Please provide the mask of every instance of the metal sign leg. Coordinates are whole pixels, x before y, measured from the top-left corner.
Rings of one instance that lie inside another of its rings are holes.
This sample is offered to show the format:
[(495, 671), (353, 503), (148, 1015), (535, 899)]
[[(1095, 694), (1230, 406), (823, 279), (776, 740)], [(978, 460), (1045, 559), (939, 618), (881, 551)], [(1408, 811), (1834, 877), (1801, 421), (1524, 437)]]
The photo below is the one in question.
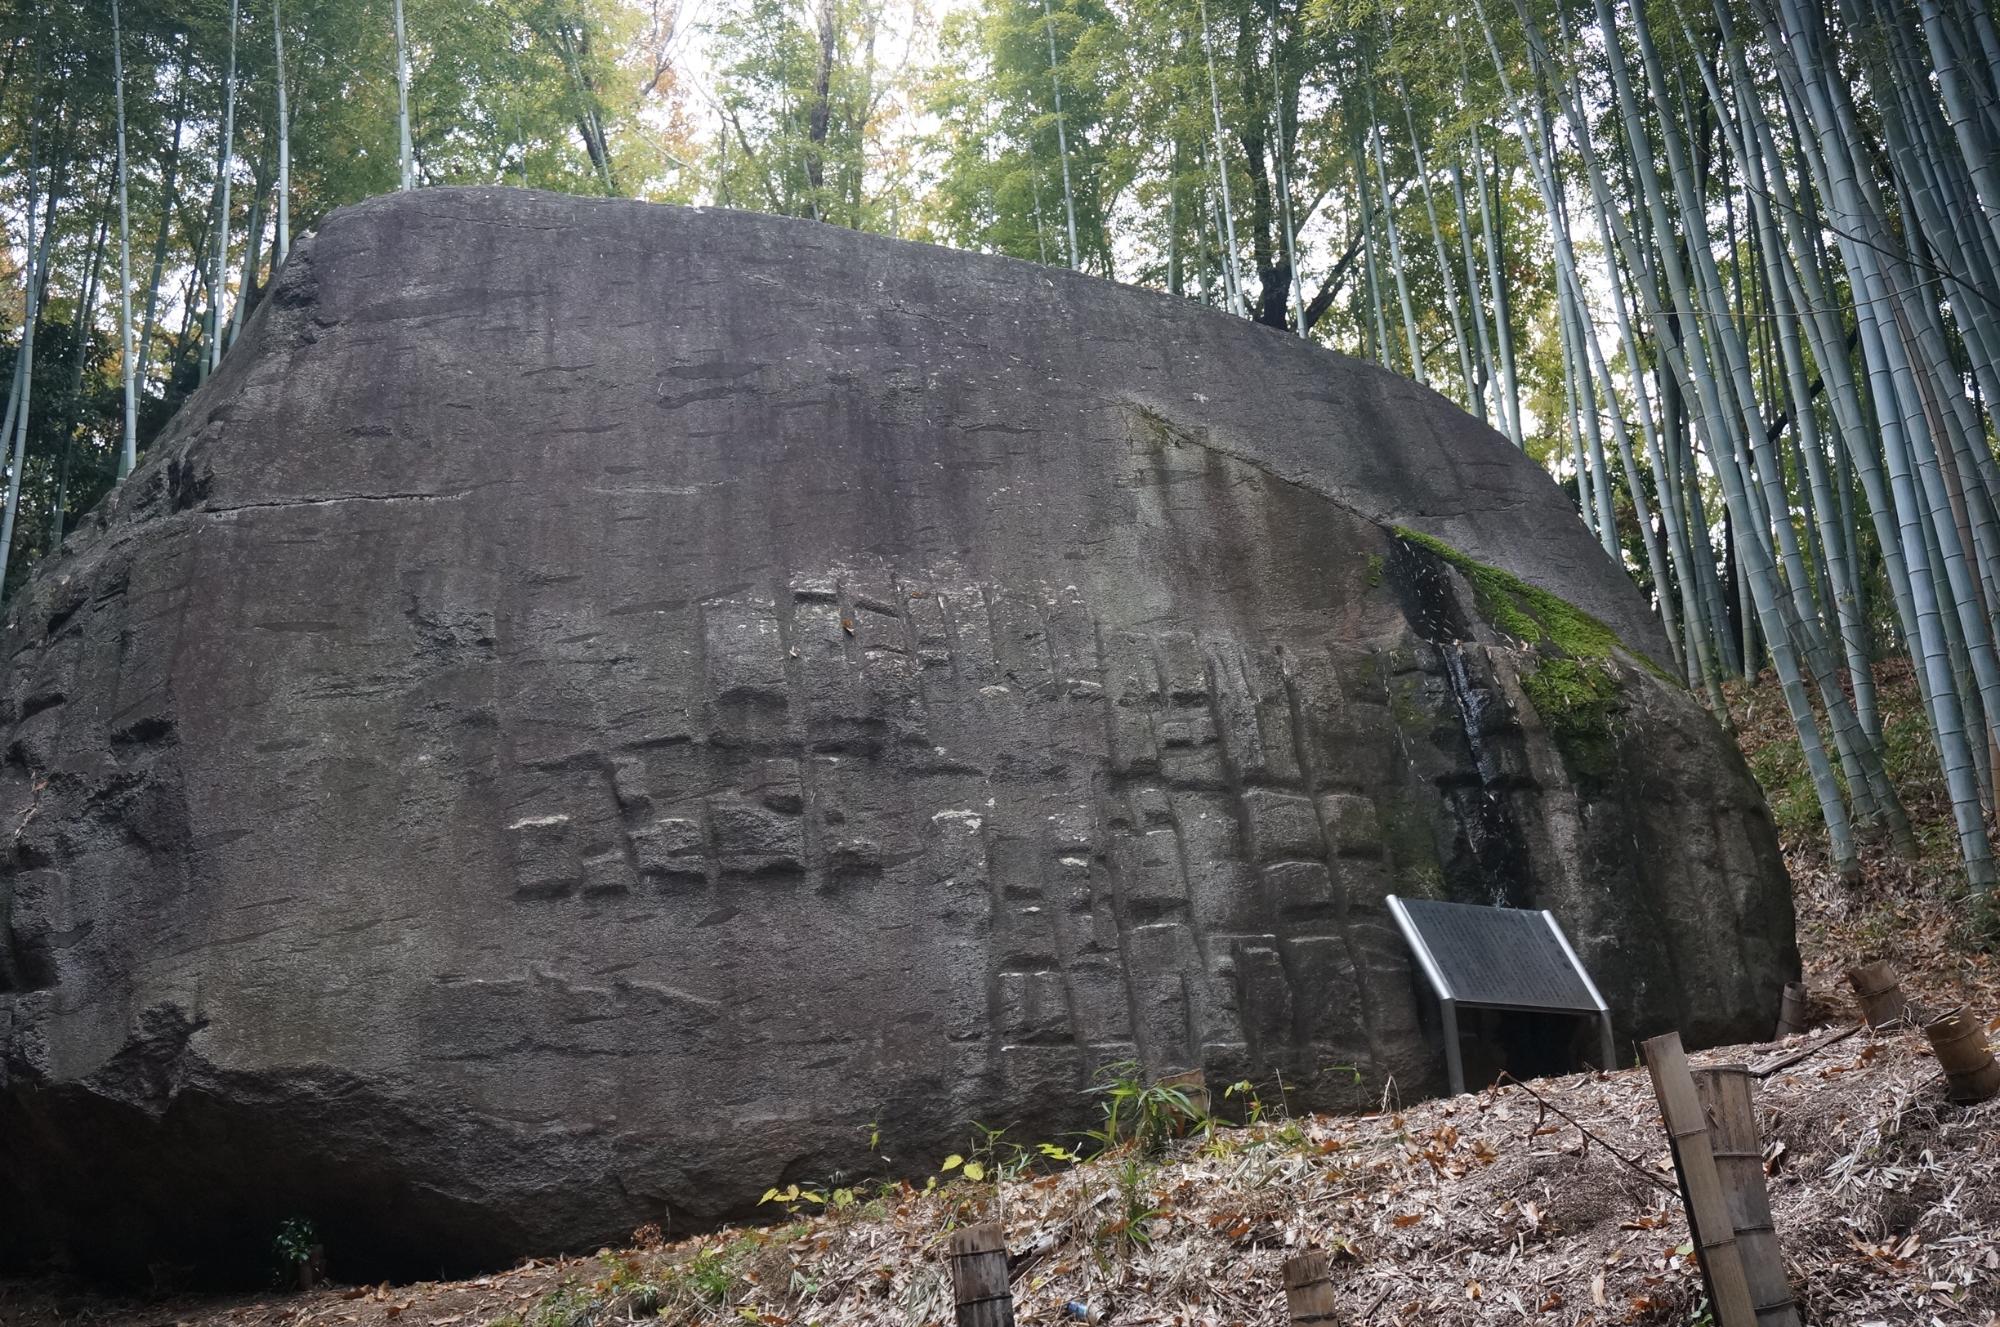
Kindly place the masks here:
[(1445, 1044), (1450, 1091), (1455, 1095), (1462, 1094), (1466, 1091), (1456, 1009), (1456, 1001), (1450, 998), (1440, 998), (1441, 1018)]

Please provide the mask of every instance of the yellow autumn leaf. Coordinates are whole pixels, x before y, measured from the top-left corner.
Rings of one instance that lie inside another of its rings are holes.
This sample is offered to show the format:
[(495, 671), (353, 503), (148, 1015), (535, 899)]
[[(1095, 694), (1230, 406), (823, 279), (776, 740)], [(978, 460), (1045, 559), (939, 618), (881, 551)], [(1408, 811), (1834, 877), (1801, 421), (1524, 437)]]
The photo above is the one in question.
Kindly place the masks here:
[(966, 1178), (976, 1182), (984, 1179), (985, 1173), (983, 1165), (977, 1161), (965, 1163), (963, 1172)]
[(950, 1171), (960, 1166), (963, 1162), (963, 1157), (958, 1154), (952, 1154), (945, 1159), (940, 1168), (941, 1171)]

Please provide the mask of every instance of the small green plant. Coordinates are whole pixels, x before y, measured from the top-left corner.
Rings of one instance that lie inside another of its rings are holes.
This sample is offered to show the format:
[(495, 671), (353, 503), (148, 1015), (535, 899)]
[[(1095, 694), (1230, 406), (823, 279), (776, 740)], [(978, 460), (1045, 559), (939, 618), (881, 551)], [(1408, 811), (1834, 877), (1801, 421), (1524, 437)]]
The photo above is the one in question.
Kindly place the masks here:
[(1158, 1205), (1151, 1184), (1156, 1169), (1136, 1156), (1128, 1156), (1119, 1165), (1116, 1174), (1119, 1203), (1118, 1215), (1098, 1231), (1099, 1239), (1111, 1239), (1133, 1247), (1150, 1246), (1152, 1239), (1151, 1223), (1165, 1214)]
[(940, 1165), (940, 1175), (956, 1172), (965, 1179), (976, 1183), (989, 1179), (999, 1182), (1015, 1179), (1029, 1170), (1038, 1154), (1053, 1156), (1049, 1144), (1044, 1144), (1035, 1152), (1006, 1138), (1007, 1129), (990, 1127), (975, 1121), (972, 1125), (973, 1134), (965, 1153), (948, 1156)]
[(1137, 1062), (1128, 1060), (1104, 1066), (1092, 1091), (1102, 1097), (1103, 1129), (1086, 1132), (1085, 1136), (1099, 1142), (1102, 1151), (1111, 1152), (1131, 1142), (1147, 1153), (1156, 1152), (1169, 1141), (1205, 1124), (1206, 1115), (1183, 1090), (1177, 1087), (1146, 1082)]
[(288, 1270), (310, 1258), (313, 1250), (320, 1242), (315, 1228), (310, 1221), (302, 1217), (291, 1217), (281, 1223), (273, 1243), (273, 1249), (282, 1266)]
[(784, 1189), (770, 1188), (760, 1197), (759, 1204), (774, 1203), (783, 1206), (788, 1215), (795, 1217), (814, 1212), (820, 1212), (837, 1217), (844, 1216), (853, 1210), (860, 1200), (854, 1187), (838, 1185), (814, 1186), (790, 1183)]
[(571, 1279), (557, 1289), (544, 1296), (530, 1309), (526, 1327), (592, 1327), (604, 1307), (588, 1288)]
[(1240, 1096), (1244, 1097), (1245, 1115), (1245, 1124), (1252, 1126), (1261, 1125), (1265, 1116), (1265, 1106), (1250, 1080), (1238, 1080), (1225, 1088), (1224, 1095), (1226, 1100)]
[(310, 1289), (325, 1278), (324, 1253), (320, 1247), (321, 1241), (313, 1224), (303, 1217), (291, 1217), (281, 1223), (272, 1245), (277, 1264), (275, 1278), (280, 1285), (293, 1285), (302, 1290)]
[(678, 1281), (702, 1304), (723, 1305), (737, 1285), (738, 1275), (736, 1260), (726, 1248), (712, 1245), (700, 1249), (693, 1258), (678, 1266)]

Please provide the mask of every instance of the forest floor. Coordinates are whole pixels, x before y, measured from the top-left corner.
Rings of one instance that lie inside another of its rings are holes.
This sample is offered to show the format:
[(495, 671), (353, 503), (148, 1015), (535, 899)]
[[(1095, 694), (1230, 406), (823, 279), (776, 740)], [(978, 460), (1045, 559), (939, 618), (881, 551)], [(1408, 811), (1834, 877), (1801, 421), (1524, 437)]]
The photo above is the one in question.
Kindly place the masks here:
[[(971, 1220), (998, 1220), (1015, 1255), (1013, 1290), (1021, 1323), (1087, 1321), (1134, 1327), (1246, 1327), (1284, 1322), (1281, 1263), (1307, 1247), (1331, 1252), (1344, 1324), (1601, 1323), (1702, 1324), (1706, 1313), (1657, 1110), (1643, 1069), (1513, 1084), (1355, 1117), (1289, 1117), (1273, 1106), (1259, 1122), (1118, 1151), (1077, 1166), (1004, 1145), (972, 1153), (927, 1191), (900, 1185), (798, 1194), (786, 1224), (669, 1242), (642, 1230), (629, 1249), (544, 1261), (460, 1282), (325, 1287), (309, 1292), (128, 1302), (53, 1283), (0, 1283), (0, 1322), (131, 1327), (604, 1327), (634, 1319), (772, 1327), (949, 1323), (953, 1312), (944, 1248), (951, 1230)], [(1862, 889), (1843, 889), (1834, 878), (1781, 698), (1768, 683), (1732, 697), (1745, 752), (1771, 797), (1798, 896), (1800, 945), (1814, 998), (1812, 1031), (1787, 1043), (1706, 1051), (1695, 1063), (1773, 1063), (1789, 1050), (1808, 1053), (1762, 1080), (1758, 1097), (1775, 1219), (1809, 1323), (2000, 1327), (2000, 1099), (1975, 1108), (1950, 1105), (1920, 1032), (1857, 1032), (1841, 972), (1861, 957), (1893, 960), (1910, 995), (1938, 1009), (1963, 1002), (1989, 1017), (2000, 1013), (2000, 960), (1976, 948), (1961, 924), (1942, 789), (1923, 775), (1922, 726), (1906, 672), (1883, 674), (1888, 746), (1927, 860), (1912, 866), (1871, 847)]]

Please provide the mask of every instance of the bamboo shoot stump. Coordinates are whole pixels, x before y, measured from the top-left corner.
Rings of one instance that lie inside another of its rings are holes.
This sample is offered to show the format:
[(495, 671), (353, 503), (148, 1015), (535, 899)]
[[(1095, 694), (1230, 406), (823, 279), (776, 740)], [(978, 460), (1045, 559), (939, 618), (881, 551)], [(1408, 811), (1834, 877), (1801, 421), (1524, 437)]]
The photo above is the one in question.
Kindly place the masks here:
[(2000, 1093), (2000, 1063), (1996, 1061), (1983, 1026), (1961, 1006), (1926, 1024), (1924, 1030), (1940, 1066), (1945, 1072), (1949, 1095), (1953, 1101), (1965, 1104), (1979, 1104)]
[(1874, 962), (1847, 970), (1847, 978), (1857, 997), (1864, 1017), (1871, 1027), (1877, 1030), (1888, 1028), (1907, 1020), (1909, 1004), (1900, 989), (1900, 980), (1893, 966), (1886, 962)]
[(949, 1252), (958, 1327), (1015, 1327), (1004, 1236), (999, 1224), (985, 1223), (956, 1230), (950, 1238)]
[(1778, 1039), (1804, 1032), (1807, 1025), (1808, 991), (1803, 982), (1791, 982), (1784, 987), (1776, 1030)]

